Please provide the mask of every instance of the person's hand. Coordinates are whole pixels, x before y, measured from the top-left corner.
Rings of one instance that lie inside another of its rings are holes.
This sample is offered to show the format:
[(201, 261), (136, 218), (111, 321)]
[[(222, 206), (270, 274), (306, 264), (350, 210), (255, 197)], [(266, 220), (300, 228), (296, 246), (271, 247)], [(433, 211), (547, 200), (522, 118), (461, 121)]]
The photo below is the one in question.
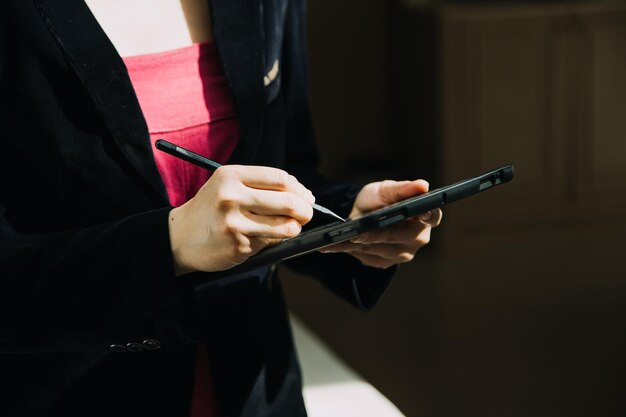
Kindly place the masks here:
[[(411, 261), (419, 249), (429, 243), (430, 239), (431, 229), (439, 225), (442, 218), (442, 212), (439, 208), (409, 219), (402, 223), (389, 228), (371, 232), (358, 236), (351, 240), (323, 248), (319, 252), (328, 253), (345, 252), (360, 260), (364, 265), (377, 268), (385, 269), (397, 264)], [(358, 195), (349, 218), (352, 218), (389, 205), (404, 199), (427, 192), (430, 184), (423, 180), (397, 182), (389, 180), (367, 184)]]
[(315, 199), (312, 193), (286, 172), (278, 169), (267, 167), (227, 165), (217, 169), (196, 196), (182, 206), (172, 209), (169, 216), (170, 241), (177, 275), (195, 271), (222, 271), (238, 265), (267, 246), (299, 234), (303, 225), (313, 217), (312, 205)]

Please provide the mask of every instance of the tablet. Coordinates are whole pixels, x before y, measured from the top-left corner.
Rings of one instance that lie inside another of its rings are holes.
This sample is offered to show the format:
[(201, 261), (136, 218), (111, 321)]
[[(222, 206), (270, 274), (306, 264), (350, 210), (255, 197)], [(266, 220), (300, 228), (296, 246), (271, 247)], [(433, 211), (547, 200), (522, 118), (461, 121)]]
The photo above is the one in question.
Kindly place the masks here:
[(225, 272), (229, 273), (238, 273), (243, 272), (303, 255), (330, 245), (348, 240), (360, 234), (390, 227), (420, 214), (459, 200), (510, 181), (514, 175), (514, 166), (509, 165), (485, 173), (481, 175), (460, 181), (399, 202), (344, 222), (335, 222), (304, 231), (294, 238), (286, 239), (276, 245), (266, 248), (243, 263)]

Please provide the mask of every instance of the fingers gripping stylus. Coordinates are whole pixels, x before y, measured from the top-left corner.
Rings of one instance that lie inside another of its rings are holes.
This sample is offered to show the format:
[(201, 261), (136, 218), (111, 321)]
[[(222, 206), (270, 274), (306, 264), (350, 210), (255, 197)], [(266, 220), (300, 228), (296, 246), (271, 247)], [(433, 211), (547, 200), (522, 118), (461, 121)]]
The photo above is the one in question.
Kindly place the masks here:
[[(155, 147), (159, 150), (208, 170), (215, 170), (222, 166), (221, 164), (203, 156), (184, 148), (162, 139), (158, 139), (155, 144)], [(342, 222), (346, 221), (345, 219), (326, 208), (317, 204), (312, 204), (313, 209), (330, 216)]]

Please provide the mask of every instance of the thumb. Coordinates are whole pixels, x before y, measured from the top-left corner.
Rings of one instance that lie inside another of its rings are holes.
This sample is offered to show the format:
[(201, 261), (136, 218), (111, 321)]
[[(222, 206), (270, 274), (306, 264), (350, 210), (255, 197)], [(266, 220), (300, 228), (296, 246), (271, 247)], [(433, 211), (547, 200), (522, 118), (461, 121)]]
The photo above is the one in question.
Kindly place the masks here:
[(427, 192), (429, 188), (429, 183), (424, 180), (417, 180), (413, 181), (383, 181), (380, 185), (379, 194), (381, 199), (387, 205)]

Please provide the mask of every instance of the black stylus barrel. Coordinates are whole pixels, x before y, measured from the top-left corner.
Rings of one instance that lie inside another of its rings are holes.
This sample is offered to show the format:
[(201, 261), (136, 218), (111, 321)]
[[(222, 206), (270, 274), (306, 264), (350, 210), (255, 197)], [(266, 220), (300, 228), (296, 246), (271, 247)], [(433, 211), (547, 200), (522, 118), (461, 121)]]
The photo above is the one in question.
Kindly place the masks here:
[(180, 147), (162, 139), (158, 139), (155, 143), (156, 148), (164, 152), (208, 170), (215, 170), (222, 166), (221, 164), (186, 149)]

